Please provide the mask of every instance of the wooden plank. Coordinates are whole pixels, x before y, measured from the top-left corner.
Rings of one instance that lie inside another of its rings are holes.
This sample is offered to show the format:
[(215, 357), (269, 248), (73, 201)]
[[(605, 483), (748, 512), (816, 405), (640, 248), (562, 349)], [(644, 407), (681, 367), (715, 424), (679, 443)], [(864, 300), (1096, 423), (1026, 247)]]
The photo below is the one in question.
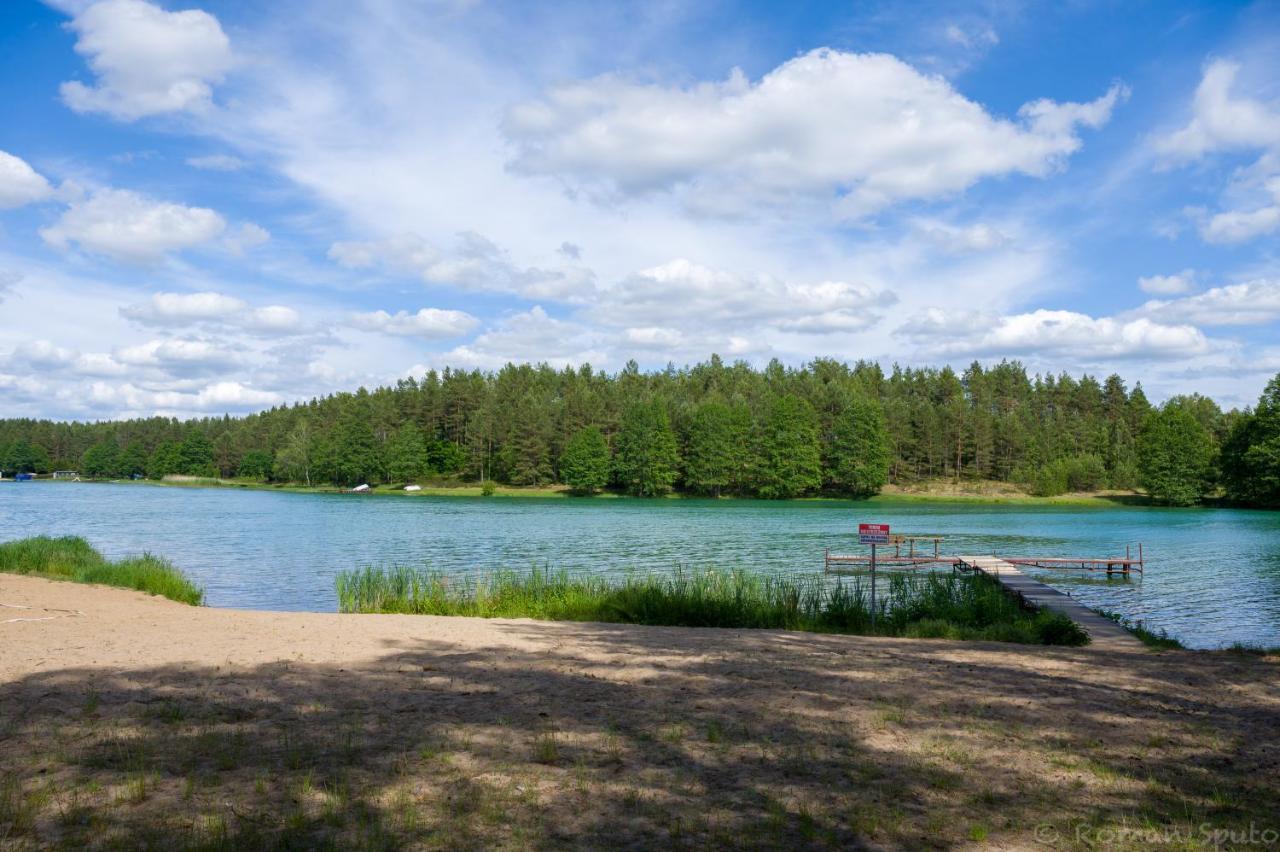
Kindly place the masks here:
[(1035, 580), (1024, 573), (1015, 565), (1003, 559), (991, 556), (956, 556), (959, 563), (993, 577), (1005, 588), (1034, 606), (1046, 608), (1069, 617), (1087, 631), (1092, 639), (1089, 647), (1105, 650), (1130, 651), (1146, 650), (1146, 646), (1121, 626), (1078, 603), (1070, 597)]

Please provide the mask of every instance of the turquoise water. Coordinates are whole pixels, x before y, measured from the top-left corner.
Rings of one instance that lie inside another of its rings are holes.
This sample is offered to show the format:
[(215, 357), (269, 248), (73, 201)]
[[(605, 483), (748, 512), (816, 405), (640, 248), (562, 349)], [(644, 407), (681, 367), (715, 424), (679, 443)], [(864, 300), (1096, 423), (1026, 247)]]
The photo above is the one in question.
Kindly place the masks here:
[(851, 550), (858, 521), (888, 522), (895, 531), (946, 535), (945, 552), (1053, 555), (1109, 555), (1143, 541), (1148, 565), (1145, 576), (1128, 580), (1039, 572), (1040, 578), (1094, 607), (1109, 609), (1168, 632), (1192, 647), (1217, 647), (1235, 642), (1280, 646), (1280, 513), (1242, 510), (1006, 506), (946, 503), (539, 499), (535, 498), (371, 497), (73, 483), (0, 483), (0, 540), (42, 534), (81, 534), (111, 557), (148, 551), (169, 557), (204, 586), (211, 606), (292, 610), (335, 610), (334, 576), (342, 569), (399, 562), (453, 572), (544, 566), (602, 573), (716, 566), (782, 573), (822, 572), (824, 549)]

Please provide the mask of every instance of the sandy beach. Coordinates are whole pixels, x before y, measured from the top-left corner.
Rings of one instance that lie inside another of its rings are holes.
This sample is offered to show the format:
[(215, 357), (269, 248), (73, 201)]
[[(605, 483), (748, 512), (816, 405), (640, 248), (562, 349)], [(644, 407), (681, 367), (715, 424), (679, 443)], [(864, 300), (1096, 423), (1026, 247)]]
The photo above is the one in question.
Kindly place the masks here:
[(1280, 829), (1280, 669), (1276, 659), (1237, 654), (1073, 649), (784, 633), (405, 616), (259, 612), (195, 608), (133, 592), (0, 574), (0, 848), (111, 844), (256, 848), (286, 843), (408, 847), (784, 846), (901, 848), (1078, 846), (1100, 837), (1136, 847), (1147, 845), (1142, 834), (1097, 834), (1159, 827), (1197, 837), (1205, 830)]

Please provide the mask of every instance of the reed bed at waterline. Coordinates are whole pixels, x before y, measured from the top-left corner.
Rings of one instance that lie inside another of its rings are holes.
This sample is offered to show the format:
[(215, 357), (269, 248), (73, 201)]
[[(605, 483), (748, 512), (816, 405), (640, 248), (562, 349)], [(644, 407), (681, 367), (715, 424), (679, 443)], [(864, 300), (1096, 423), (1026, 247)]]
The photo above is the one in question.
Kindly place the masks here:
[(95, 584), (100, 584), (142, 591), (192, 605), (201, 605), (204, 592), (167, 560), (148, 554), (109, 561), (83, 538), (73, 536), (57, 537), (39, 536), (0, 543), (0, 572)]
[(1005, 593), (992, 579), (975, 575), (893, 575), (877, 591), (874, 625), (869, 587), (859, 578), (830, 582), (822, 576), (776, 576), (713, 570), (608, 577), (538, 569), (523, 572), (504, 570), (477, 576), (458, 576), (403, 566), (369, 567), (341, 573), (336, 580), (339, 608), (345, 612), (520, 618), (699, 627), (778, 629), (847, 634), (1004, 641), (1032, 644), (1083, 645), (1089, 636), (1071, 620), (1059, 614), (1028, 609)]

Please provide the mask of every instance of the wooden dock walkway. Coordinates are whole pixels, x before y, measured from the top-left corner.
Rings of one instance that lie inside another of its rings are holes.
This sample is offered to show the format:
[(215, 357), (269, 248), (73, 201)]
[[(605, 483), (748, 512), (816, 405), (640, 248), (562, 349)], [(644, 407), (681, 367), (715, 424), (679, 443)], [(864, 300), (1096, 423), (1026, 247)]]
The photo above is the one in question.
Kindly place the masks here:
[(1004, 588), (1031, 604), (1058, 612), (1070, 618), (1086, 630), (1091, 638), (1090, 648), (1130, 652), (1145, 650), (1146, 646), (1121, 626), (1078, 603), (1070, 597), (1037, 581), (1024, 573), (1014, 564), (995, 556), (954, 556), (957, 565), (987, 574), (997, 580)]

